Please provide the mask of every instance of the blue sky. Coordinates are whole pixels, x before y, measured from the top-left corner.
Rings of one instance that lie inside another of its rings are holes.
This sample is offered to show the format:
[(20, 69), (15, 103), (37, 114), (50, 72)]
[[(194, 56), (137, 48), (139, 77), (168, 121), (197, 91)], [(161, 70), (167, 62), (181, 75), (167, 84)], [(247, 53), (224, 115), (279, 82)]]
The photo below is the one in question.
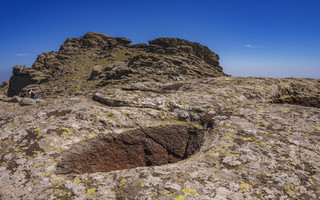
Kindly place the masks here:
[(0, 0), (0, 82), (10, 78), (13, 65), (26, 65), (30, 67), (38, 55), (44, 52), (57, 51), (67, 37), (79, 37), (90, 31), (103, 33), (114, 37), (121, 36), (131, 39), (135, 43), (146, 43), (150, 40), (160, 37), (177, 37), (200, 43), (207, 46), (221, 57), (220, 63), (225, 72), (233, 76), (295, 77), (320, 78), (320, 0), (183, 0), (163, 0), (159, 1), (149, 0), (119, 0), (115, 1), (89, 0)]

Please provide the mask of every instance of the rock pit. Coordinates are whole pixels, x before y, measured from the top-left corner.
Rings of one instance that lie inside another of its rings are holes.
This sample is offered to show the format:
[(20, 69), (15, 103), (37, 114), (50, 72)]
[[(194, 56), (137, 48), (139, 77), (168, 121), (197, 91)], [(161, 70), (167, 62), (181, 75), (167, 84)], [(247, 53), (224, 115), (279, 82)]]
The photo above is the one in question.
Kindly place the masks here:
[(164, 126), (143, 128), (125, 132), (120, 134), (108, 134), (75, 144), (71, 149), (62, 153), (62, 161), (58, 166), (58, 173), (65, 174), (72, 172), (81, 174), (85, 173), (106, 172), (148, 166), (156, 166), (179, 162), (187, 158), (198, 152), (203, 142), (203, 135), (202, 131), (195, 128), (184, 125), (166, 125)]

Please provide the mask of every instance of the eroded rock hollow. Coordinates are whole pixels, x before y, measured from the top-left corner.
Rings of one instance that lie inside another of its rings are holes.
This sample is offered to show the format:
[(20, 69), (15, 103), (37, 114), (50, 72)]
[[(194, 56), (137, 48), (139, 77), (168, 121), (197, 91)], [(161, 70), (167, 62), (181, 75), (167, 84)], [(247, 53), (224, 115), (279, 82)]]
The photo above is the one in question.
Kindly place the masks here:
[(62, 153), (62, 161), (60, 164), (58, 169), (59, 173), (68, 173), (72, 172), (81, 174), (83, 173), (106, 172), (133, 168), (147, 166), (155, 166), (178, 162), (179, 161), (188, 158), (199, 150), (203, 142), (203, 135), (201, 131), (193, 127), (182, 125), (166, 125), (164, 126), (143, 128), (118, 134), (109, 134), (76, 144), (69, 150)]

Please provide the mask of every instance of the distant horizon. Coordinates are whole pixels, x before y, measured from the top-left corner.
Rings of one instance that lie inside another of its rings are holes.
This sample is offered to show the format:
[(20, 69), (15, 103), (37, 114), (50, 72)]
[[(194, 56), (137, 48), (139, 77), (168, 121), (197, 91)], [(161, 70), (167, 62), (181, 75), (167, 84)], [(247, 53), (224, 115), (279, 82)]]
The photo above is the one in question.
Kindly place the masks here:
[(163, 1), (159, 2), (142, 0), (134, 1), (125, 0), (119, 1), (111, 1), (93, 0), (89, 2), (83, 0), (73, 1), (14, 0), (2, 2), (0, 9), (0, 25), (2, 30), (0, 34), (0, 83), (9, 79), (12, 74), (12, 68), (16, 65), (25, 65), (30, 68), (39, 54), (46, 52), (57, 51), (66, 39), (83, 36), (87, 32), (96, 32), (105, 34), (115, 37), (123, 37), (133, 40), (132, 44), (141, 43), (146, 43), (150, 40), (162, 37), (171, 37), (185, 39), (208, 47), (214, 52), (220, 56), (220, 64), (226, 74), (239, 77), (304, 78), (320, 79), (320, 0), (310, 0), (306, 1), (298, 0), (263, 0), (259, 1), (249, 0), (238, 1), (234, 0), (223, 1), (213, 0), (194, 1), (188, 0)]

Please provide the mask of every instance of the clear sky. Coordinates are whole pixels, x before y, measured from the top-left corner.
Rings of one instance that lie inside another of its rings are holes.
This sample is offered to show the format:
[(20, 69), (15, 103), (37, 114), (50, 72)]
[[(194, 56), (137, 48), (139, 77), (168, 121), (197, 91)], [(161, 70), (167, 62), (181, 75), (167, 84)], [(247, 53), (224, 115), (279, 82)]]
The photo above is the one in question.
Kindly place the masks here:
[(9, 79), (14, 65), (26, 65), (30, 67), (38, 55), (44, 52), (57, 51), (67, 37), (79, 37), (90, 31), (102, 33), (115, 37), (122, 36), (130, 39), (135, 43), (146, 43), (150, 40), (160, 37), (176, 37), (203, 44), (219, 55), (221, 59), (220, 62), (225, 72), (233, 76), (295, 77), (320, 78), (320, 0), (181, 0), (91, 0), (0, 0), (0, 82)]

